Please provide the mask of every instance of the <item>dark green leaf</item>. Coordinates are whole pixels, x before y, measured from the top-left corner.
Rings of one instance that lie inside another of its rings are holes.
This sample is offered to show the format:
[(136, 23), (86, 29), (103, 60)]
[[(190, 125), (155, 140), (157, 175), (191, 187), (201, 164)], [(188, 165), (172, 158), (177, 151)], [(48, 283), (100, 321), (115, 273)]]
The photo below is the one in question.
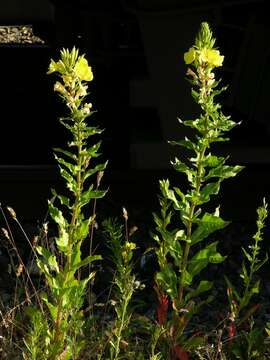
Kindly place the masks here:
[(91, 199), (95, 199), (102, 198), (106, 195), (107, 191), (108, 190), (93, 190), (93, 185), (91, 184), (88, 190), (82, 193), (80, 201), (80, 206), (82, 207), (89, 203)]
[(225, 258), (220, 255), (216, 250), (217, 244), (217, 242), (213, 242), (205, 247), (205, 248), (199, 251), (189, 260), (187, 269), (191, 276), (193, 277), (199, 273), (203, 269), (211, 262), (214, 263), (222, 262)]
[(268, 254), (266, 254), (264, 259), (260, 261), (258, 262), (260, 263), (255, 264), (254, 268), (254, 272), (257, 272), (268, 260)]
[(205, 338), (201, 336), (193, 336), (185, 340), (184, 342), (184, 346), (183, 348), (187, 351), (191, 351), (196, 349), (201, 346), (205, 343)]
[(84, 150), (87, 152), (88, 156), (93, 157), (97, 157), (101, 154), (98, 153), (98, 151), (101, 145), (101, 141), (97, 143), (98, 144), (93, 145), (90, 147)]
[(53, 305), (53, 304), (49, 302), (48, 298), (46, 293), (42, 293), (41, 299), (42, 297), (42, 299), (46, 304), (50, 312), (52, 319), (55, 321), (57, 317), (57, 313), (58, 307)]
[(163, 271), (158, 272), (156, 276), (156, 279), (158, 283), (166, 292), (169, 296), (173, 299), (177, 297), (177, 277), (175, 273), (170, 264), (166, 264), (166, 266), (161, 270)]
[(197, 288), (195, 290), (191, 290), (185, 297), (185, 301), (187, 301), (192, 298), (197, 296), (202, 293), (208, 291), (212, 288), (213, 284), (214, 283), (206, 280), (201, 280)]
[(54, 148), (53, 150), (57, 152), (63, 153), (65, 155), (71, 159), (75, 161), (77, 161), (77, 156), (74, 154), (66, 150), (64, 150), (60, 148)]
[(197, 220), (198, 224), (197, 228), (195, 230), (192, 234), (191, 239), (191, 244), (193, 245), (203, 240), (209, 236), (209, 235), (218, 230), (220, 230), (226, 227), (229, 223), (228, 221), (225, 221), (221, 218), (212, 214), (206, 212), (203, 216), (202, 218)]
[(96, 173), (100, 171), (103, 171), (106, 167), (108, 163), (108, 161), (105, 162), (105, 163), (97, 165), (93, 168), (86, 171), (83, 178), (85, 180), (90, 176), (91, 176)]
[(241, 300), (240, 296), (235, 288), (232, 284), (228, 277), (225, 275), (224, 274), (224, 278), (227, 284), (227, 287), (231, 289), (234, 295), (238, 302), (242, 301)]
[(182, 146), (183, 147), (193, 151), (196, 151), (197, 147), (195, 143), (194, 143), (186, 137), (184, 140), (174, 141), (169, 141), (169, 144), (174, 145)]
[(193, 277), (187, 269), (184, 269), (181, 274), (181, 285), (185, 287), (186, 286), (188, 286), (192, 284), (193, 278)]

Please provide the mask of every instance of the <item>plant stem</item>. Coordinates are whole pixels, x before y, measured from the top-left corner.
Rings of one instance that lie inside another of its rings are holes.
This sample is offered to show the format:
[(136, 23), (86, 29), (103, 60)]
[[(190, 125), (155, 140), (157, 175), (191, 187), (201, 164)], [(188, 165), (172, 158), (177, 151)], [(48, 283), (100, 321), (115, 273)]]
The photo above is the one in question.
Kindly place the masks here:
[[(187, 267), (189, 254), (190, 252), (190, 246), (191, 248), (190, 242), (186, 242), (185, 246), (183, 259), (181, 269), (181, 273), (182, 275), (180, 279), (179, 298), (179, 302), (181, 303), (183, 299), (183, 295), (185, 286), (183, 283), (183, 273), (184, 275)], [(201, 180), (203, 168), (202, 162), (204, 158), (205, 152), (208, 146), (204, 145), (199, 155), (198, 162), (197, 172), (196, 177), (196, 185), (195, 189), (197, 194), (199, 195), (202, 184), (202, 180)], [(196, 207), (196, 202), (191, 202), (190, 210), (189, 214), (189, 218), (187, 226), (187, 240), (191, 240), (192, 233), (193, 219)]]
[(118, 356), (120, 351), (120, 346), (121, 336), (124, 326), (125, 319), (128, 303), (129, 301), (127, 297), (125, 297), (125, 298), (122, 310), (122, 314), (119, 328), (118, 329), (116, 336), (117, 338), (115, 350), (115, 353), (114, 360), (118, 360)]

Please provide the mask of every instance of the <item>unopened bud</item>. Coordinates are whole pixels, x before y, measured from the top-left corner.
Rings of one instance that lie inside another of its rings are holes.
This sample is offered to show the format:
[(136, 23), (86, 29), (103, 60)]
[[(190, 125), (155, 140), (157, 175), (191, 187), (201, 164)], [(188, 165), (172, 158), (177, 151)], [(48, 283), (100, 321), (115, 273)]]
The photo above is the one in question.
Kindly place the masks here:
[(7, 209), (12, 217), (12, 218), (16, 220), (16, 214), (13, 208), (9, 207), (7, 207)]
[(128, 220), (128, 214), (126, 209), (125, 208), (124, 206), (123, 208), (123, 216), (125, 220)]
[(8, 229), (3, 228), (1, 229), (4, 235), (7, 239), (10, 239), (9, 234), (7, 230)]
[(61, 83), (57, 81), (54, 86), (54, 91), (58, 92), (62, 94), (65, 92), (65, 88), (64, 87)]
[(104, 174), (104, 171), (99, 171), (97, 175), (97, 187), (101, 186), (100, 185), (101, 180)]
[(16, 271), (16, 275), (18, 278), (21, 274), (23, 270), (23, 265), (24, 264), (20, 263)]

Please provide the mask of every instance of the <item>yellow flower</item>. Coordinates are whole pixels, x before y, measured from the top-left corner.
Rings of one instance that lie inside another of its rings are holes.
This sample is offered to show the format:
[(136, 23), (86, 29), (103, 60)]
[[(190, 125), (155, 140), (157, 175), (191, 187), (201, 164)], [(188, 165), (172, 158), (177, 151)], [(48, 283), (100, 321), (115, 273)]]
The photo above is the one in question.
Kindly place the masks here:
[(201, 62), (205, 62), (209, 64), (210, 66), (217, 67), (222, 66), (223, 60), (224, 60), (224, 56), (220, 55), (220, 54), (219, 50), (211, 49), (203, 48), (205, 49), (202, 49), (199, 55), (199, 59)]
[(50, 74), (54, 72), (64, 73), (65, 71), (65, 67), (64, 63), (60, 60), (61, 61), (56, 62), (53, 60), (51, 60), (47, 74)]
[(136, 248), (136, 244), (132, 242), (126, 242), (126, 245), (127, 249), (131, 250), (131, 251), (135, 249)]
[(186, 64), (191, 64), (196, 58), (196, 51), (193, 47), (191, 48), (190, 48), (188, 52), (184, 53), (184, 60)]
[(88, 65), (88, 61), (83, 57), (80, 57), (78, 61), (76, 63), (74, 69), (75, 74), (83, 81), (90, 81), (93, 79), (93, 75), (91, 67)]

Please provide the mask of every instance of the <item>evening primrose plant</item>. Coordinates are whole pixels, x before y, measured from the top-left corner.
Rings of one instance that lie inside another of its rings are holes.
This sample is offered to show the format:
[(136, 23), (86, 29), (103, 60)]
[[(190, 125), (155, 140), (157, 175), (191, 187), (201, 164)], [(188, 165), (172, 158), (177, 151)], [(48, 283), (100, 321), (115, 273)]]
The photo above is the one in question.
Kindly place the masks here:
[[(186, 175), (188, 188), (185, 193), (178, 187), (171, 187), (168, 179), (160, 181), (161, 194), (159, 199), (161, 208), (160, 214), (154, 214), (156, 230), (153, 236), (157, 243), (156, 252), (159, 268), (155, 278), (155, 287), (158, 294), (158, 325), (167, 329), (167, 341), (170, 345), (170, 353), (171, 359), (186, 359), (188, 352), (203, 341), (199, 336), (187, 336), (185, 330), (191, 318), (204, 303), (211, 301), (212, 297), (207, 295), (214, 283), (206, 279), (201, 279), (200, 274), (209, 264), (217, 264), (223, 262), (225, 258), (218, 251), (218, 241), (210, 241), (209, 236), (215, 232), (227, 226), (229, 222), (222, 219), (218, 208), (212, 212), (204, 211), (203, 206), (210, 201), (213, 196), (218, 194), (222, 180), (236, 176), (244, 167), (238, 165), (232, 166), (227, 164), (228, 157), (224, 157), (212, 154), (212, 145), (219, 142), (228, 141), (227, 133), (237, 125), (230, 117), (223, 114), (221, 106), (216, 100), (216, 96), (225, 90), (225, 87), (218, 88), (220, 81), (215, 78), (215, 70), (223, 64), (224, 57), (215, 46), (215, 40), (207, 22), (202, 22), (195, 43), (184, 55), (184, 61), (188, 66), (187, 75), (192, 87), (191, 95), (200, 108), (200, 116), (193, 120), (178, 121), (183, 125), (191, 128), (194, 132), (194, 136), (177, 141), (170, 141), (170, 144), (180, 146), (186, 149), (190, 155), (187, 160), (176, 158), (171, 164), (176, 171)], [(167, 313), (171, 306), (172, 311), (171, 318), (167, 317)]]
[[(56, 248), (55, 253), (43, 246), (36, 246), (38, 267), (45, 278), (46, 285), (48, 290), (42, 294), (41, 298), (45, 306), (43, 311), (36, 309), (32, 309), (32, 324), (28, 335), (25, 339), (26, 348), (25, 359), (64, 359), (77, 359), (84, 344), (83, 333), (84, 319), (82, 309), (85, 299), (85, 293), (87, 285), (94, 276), (93, 270), (84, 278), (81, 273), (82, 268), (101, 258), (100, 256), (91, 254), (82, 258), (82, 244), (84, 240), (88, 239), (95, 221), (95, 214), (90, 214), (91, 203), (104, 196), (107, 191), (99, 190), (100, 183), (106, 163), (94, 165), (93, 161), (99, 156), (100, 142), (89, 146), (89, 141), (92, 136), (100, 134), (102, 130), (87, 121), (92, 114), (92, 104), (86, 101), (88, 89), (88, 84), (93, 78), (92, 70), (84, 56), (79, 54), (78, 49), (74, 48), (70, 51), (63, 48), (58, 61), (51, 60), (48, 74), (56, 74), (59, 79), (54, 85), (54, 89), (64, 101), (68, 110), (68, 115), (60, 119), (60, 123), (67, 129), (71, 137), (66, 149), (54, 148), (57, 163), (69, 195), (60, 195), (53, 189), (53, 200), (48, 202), (50, 216), (58, 228), (58, 234), (50, 248)], [(92, 175), (97, 175), (96, 180), (91, 182)]]

